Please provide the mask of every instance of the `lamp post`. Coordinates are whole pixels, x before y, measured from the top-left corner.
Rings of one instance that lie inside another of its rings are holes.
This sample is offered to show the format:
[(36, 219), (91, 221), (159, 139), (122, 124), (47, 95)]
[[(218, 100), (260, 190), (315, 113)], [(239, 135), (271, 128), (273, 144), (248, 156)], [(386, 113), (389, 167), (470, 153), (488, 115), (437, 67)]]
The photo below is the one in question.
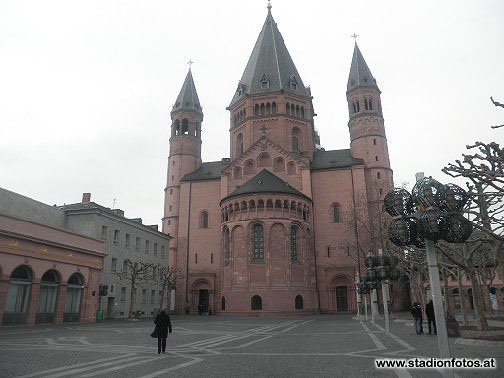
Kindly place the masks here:
[(384, 312), (386, 335), (390, 337), (390, 323), (388, 301), (389, 303), (389, 280), (396, 280), (401, 276), (397, 269), (398, 259), (396, 256), (392, 256), (384, 255), (381, 249), (379, 249), (379, 255), (375, 256), (368, 254), (365, 260), (365, 264), (368, 269), (365, 276), (368, 281), (370, 287), (375, 289), (382, 288), (382, 296), (384, 308)]
[[(450, 358), (450, 353), (439, 276), (435, 244), (438, 240), (443, 239), (451, 243), (461, 243), (468, 239), (472, 231), (472, 225), (461, 213), (468, 199), (464, 190), (453, 183), (444, 185), (431, 178), (421, 178), (414, 186), (411, 194), (403, 189), (397, 188), (387, 194), (384, 199), (385, 209), (394, 218), (389, 227), (389, 239), (398, 246), (412, 245), (426, 250), (427, 259), (437, 328), (437, 338), (441, 358)], [(444, 369), (443, 374), (449, 377), (453, 377), (453, 369)]]

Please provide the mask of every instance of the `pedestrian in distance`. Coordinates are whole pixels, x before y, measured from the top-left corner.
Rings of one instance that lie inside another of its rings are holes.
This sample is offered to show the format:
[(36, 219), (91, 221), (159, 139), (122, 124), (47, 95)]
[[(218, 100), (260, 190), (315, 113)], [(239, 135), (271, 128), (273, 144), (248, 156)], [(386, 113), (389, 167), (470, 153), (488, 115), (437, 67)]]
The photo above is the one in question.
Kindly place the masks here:
[(433, 330), (435, 335), (437, 335), (437, 329), (435, 319), (435, 315), (433, 302), (431, 299), (426, 306), (425, 310), (428, 322), (428, 330), (429, 330), (428, 334), (431, 335)]
[(411, 310), (411, 314), (413, 315), (415, 330), (417, 334), (418, 335), (423, 334), (423, 329), (422, 320), (423, 322), (422, 313), (422, 309), (419, 303), (415, 302), (412, 306)]
[(166, 340), (168, 333), (172, 333), (172, 327), (169, 315), (167, 314), (165, 310), (161, 310), (161, 311), (156, 317), (154, 321), (155, 325), (155, 329), (151, 335), (151, 337), (158, 339), (158, 354), (165, 353), (166, 345)]

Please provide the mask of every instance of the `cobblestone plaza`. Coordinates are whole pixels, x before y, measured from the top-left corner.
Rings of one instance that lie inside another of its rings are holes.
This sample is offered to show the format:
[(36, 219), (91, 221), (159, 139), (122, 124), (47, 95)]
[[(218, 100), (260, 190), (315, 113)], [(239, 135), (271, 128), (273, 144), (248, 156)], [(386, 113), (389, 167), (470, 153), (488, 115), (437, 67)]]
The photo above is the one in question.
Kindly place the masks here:
[[(396, 358), (439, 357), (436, 336), (415, 335), (410, 318), (405, 314), (394, 319), (391, 324), (391, 337), (386, 337), (383, 320), (374, 323), (357, 320), (347, 315), (270, 318), (258, 317), (231, 318), (214, 316), (200, 316), (172, 317), (173, 333), (169, 336), (166, 354), (157, 355), (156, 340), (150, 337), (153, 327), (152, 319), (133, 321), (113, 321), (96, 324), (72, 324), (1, 327), (0, 332), (0, 377), (167, 377), (418, 377), (442, 377), (441, 370), (417, 370), (413, 369), (377, 370), (374, 363), (375, 358)], [(497, 369), (484, 370), (455, 370), (455, 377), (502, 377), (504, 370), (504, 343), (450, 338), (452, 357), (481, 358), (496, 358)]]

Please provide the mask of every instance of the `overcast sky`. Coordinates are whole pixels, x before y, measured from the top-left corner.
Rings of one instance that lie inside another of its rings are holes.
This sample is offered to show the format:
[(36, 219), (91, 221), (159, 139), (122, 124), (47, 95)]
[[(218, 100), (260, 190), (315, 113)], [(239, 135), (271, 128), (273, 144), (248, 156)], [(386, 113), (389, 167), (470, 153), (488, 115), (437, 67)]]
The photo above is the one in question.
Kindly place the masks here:
[[(126, 0), (106, 1), (0, 0), (0, 186), (51, 205), (79, 202), (83, 192), (92, 192), (92, 200), (105, 206), (123, 209), (129, 218), (140, 217), (148, 224), (159, 224), (163, 214), (163, 201), (169, 146), (170, 111), (184, 80), (190, 58), (194, 61), (192, 70), (199, 98), (204, 110), (202, 157), (204, 161), (215, 161), (229, 156), (229, 104), (267, 14), (267, 1), (209, 0)], [(324, 0), (272, 0), (272, 13), (304, 83), (311, 86), (321, 144), (326, 150), (349, 148), (348, 115), (345, 92), (353, 49), (352, 33), (357, 33), (359, 46), (382, 92), (382, 103), (391, 162), (396, 185), (406, 182), (413, 183), (415, 172), (423, 171), (443, 182), (452, 181), (439, 171), (445, 164), (460, 157), (466, 145), (477, 140), (504, 142), (504, 129), (491, 130), (489, 125), (504, 124), (504, 112), (490, 104), (489, 96), (504, 101), (504, 0), (343, 1)]]

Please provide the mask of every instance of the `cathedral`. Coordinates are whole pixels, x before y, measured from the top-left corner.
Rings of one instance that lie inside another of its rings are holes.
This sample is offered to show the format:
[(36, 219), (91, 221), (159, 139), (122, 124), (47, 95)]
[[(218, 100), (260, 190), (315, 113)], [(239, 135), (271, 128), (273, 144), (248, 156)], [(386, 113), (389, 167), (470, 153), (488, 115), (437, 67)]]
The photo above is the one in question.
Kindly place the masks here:
[(169, 264), (180, 269), (181, 275), (176, 288), (174, 302), (175, 313), (211, 312), (221, 315), (274, 315), (356, 312), (358, 303), (356, 284), (366, 254), (384, 247), (385, 233), (381, 223), (383, 197), (393, 186), (393, 173), (390, 164), (379, 88), (356, 42), (351, 62), (346, 94), (348, 104), (350, 149), (325, 151), (321, 146), (314, 124), (314, 110), (311, 91), (303, 82), (268, 6), (267, 16), (238, 85), (227, 108), (230, 113), (229, 156), (219, 161), (203, 162), (201, 158), (203, 114), (190, 67), (171, 112), (171, 129), (163, 223), (163, 232), (172, 235), (169, 250)]

